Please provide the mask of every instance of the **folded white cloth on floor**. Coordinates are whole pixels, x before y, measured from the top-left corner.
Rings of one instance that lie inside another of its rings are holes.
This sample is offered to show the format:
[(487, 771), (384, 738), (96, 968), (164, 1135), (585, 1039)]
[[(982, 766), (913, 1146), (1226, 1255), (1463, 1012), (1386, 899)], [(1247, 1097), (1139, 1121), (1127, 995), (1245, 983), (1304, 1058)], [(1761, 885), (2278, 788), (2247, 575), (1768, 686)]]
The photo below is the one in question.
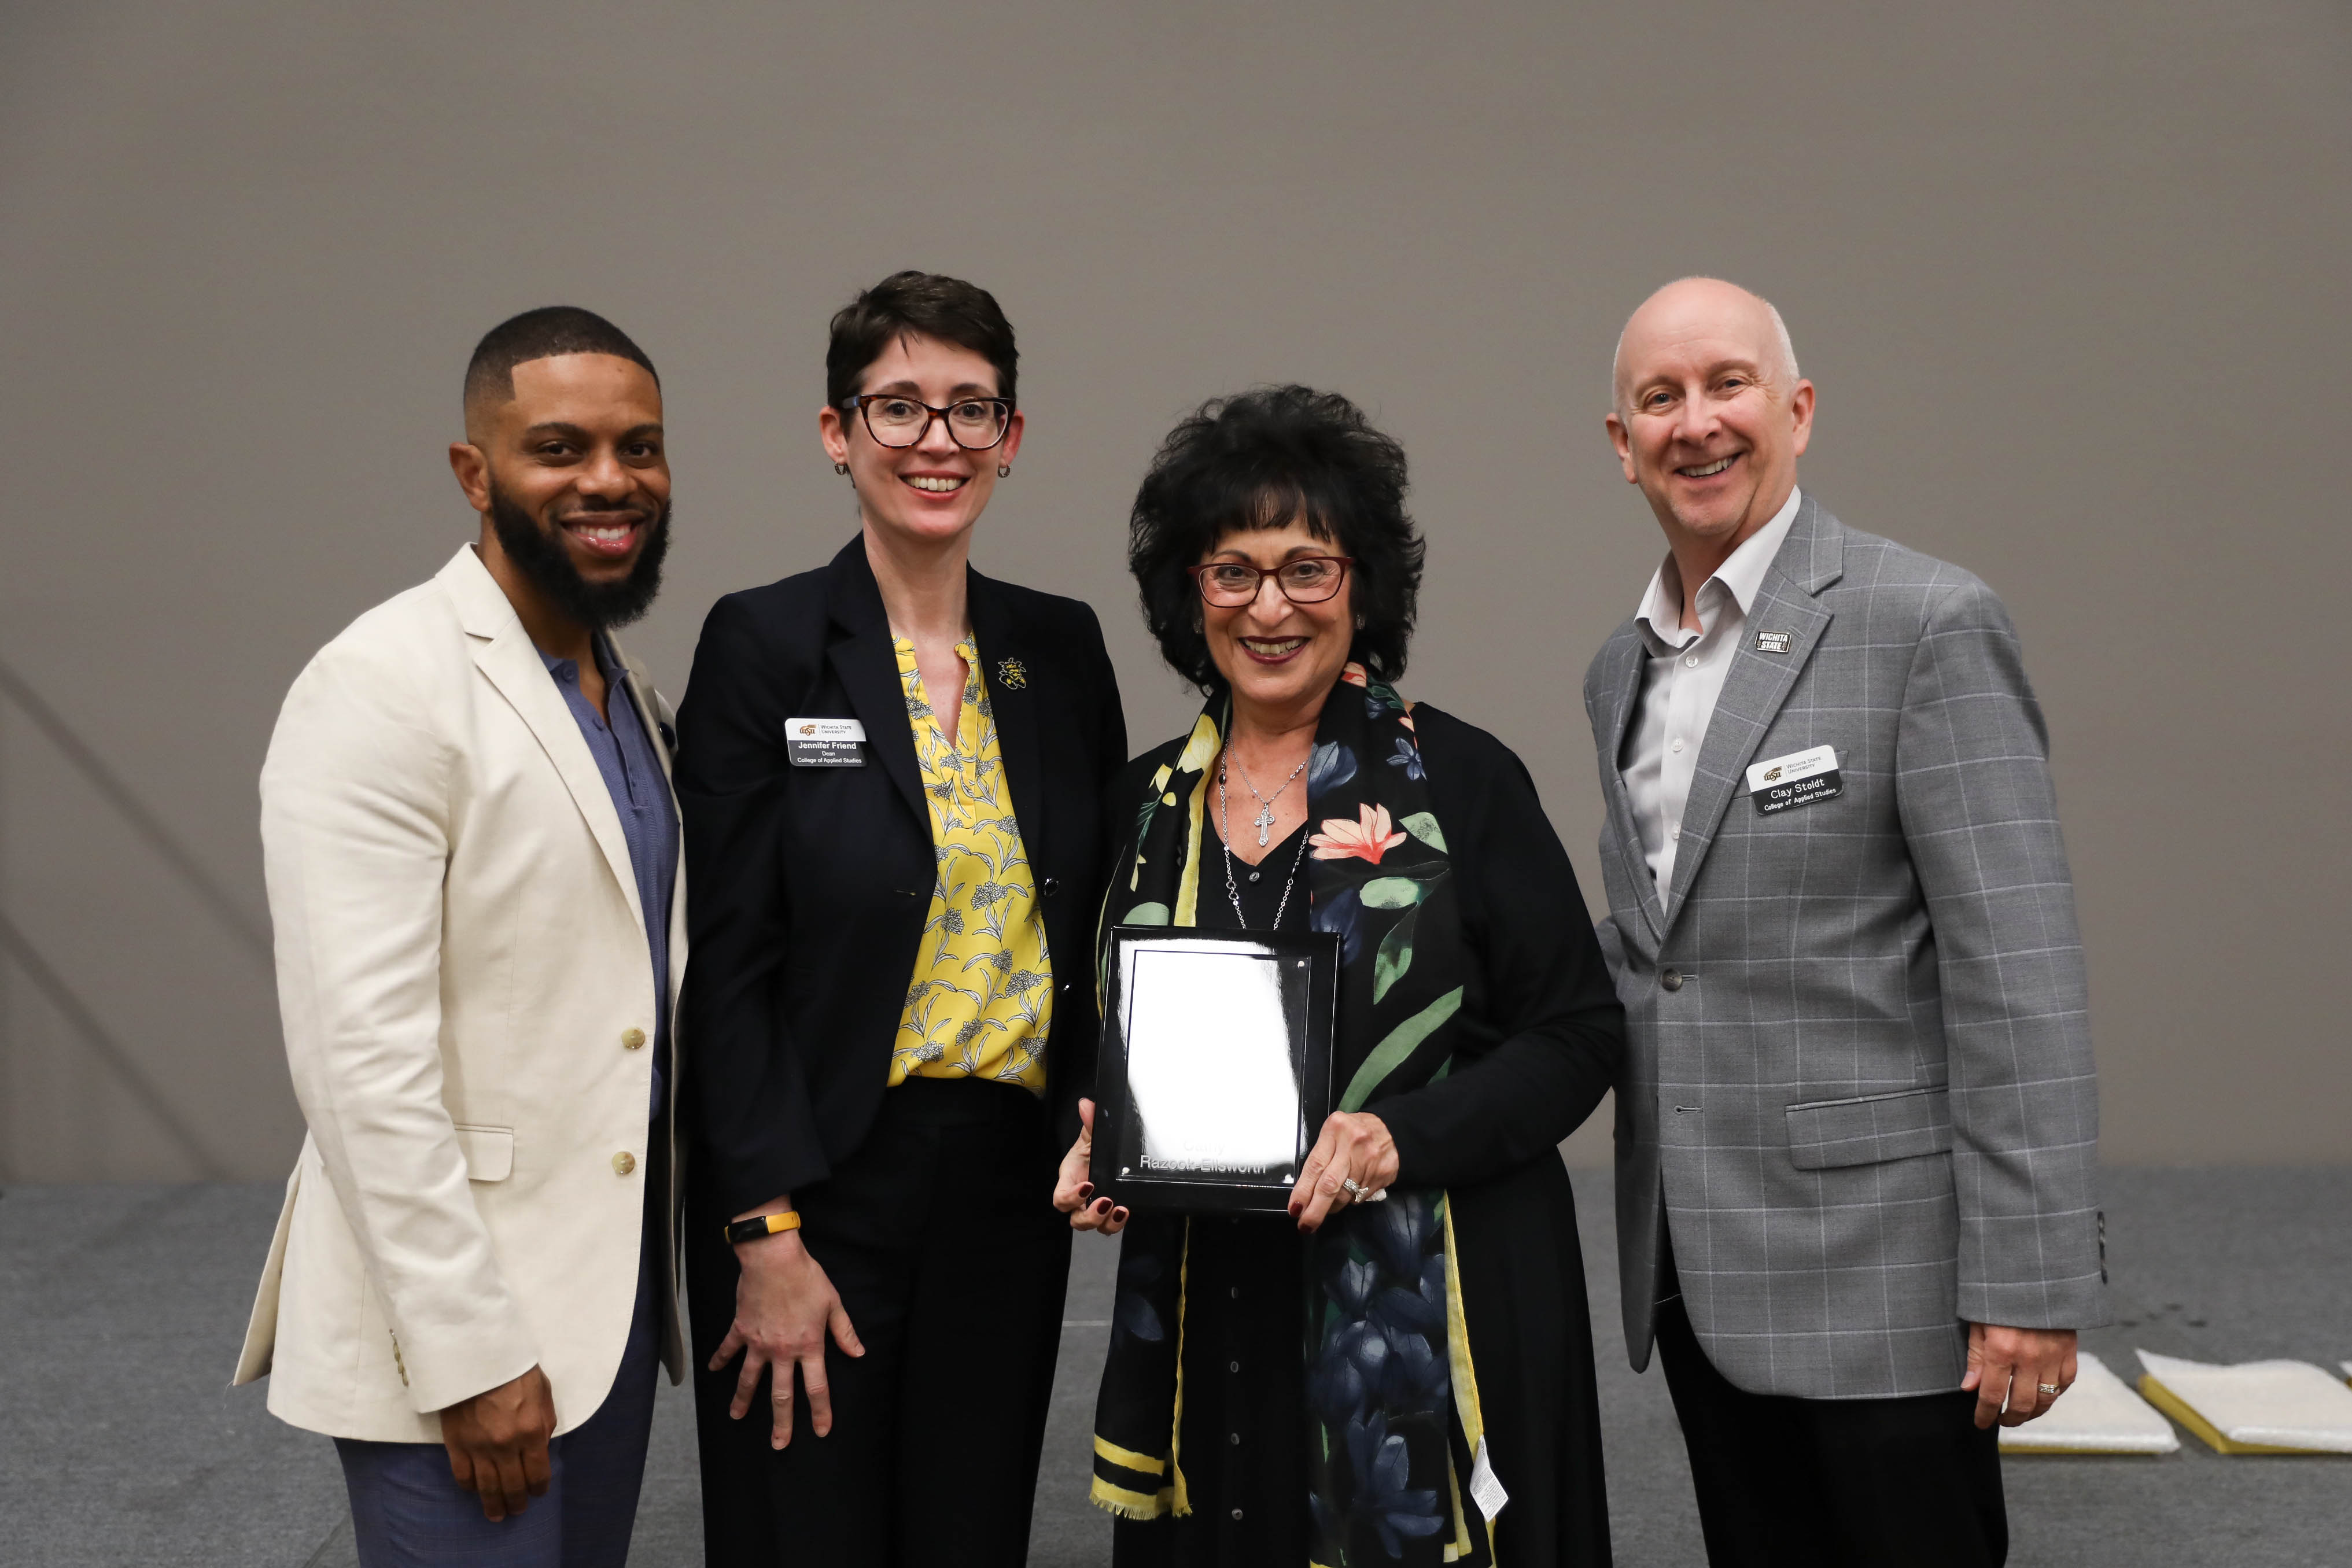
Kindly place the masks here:
[(2142, 1387), (2160, 1407), (2164, 1407), (2220, 1451), (2264, 1450), (2352, 1453), (2352, 1387), (2315, 1364), (2283, 1359), (2222, 1366), (2183, 1360), (2140, 1350), (2137, 1354), (2148, 1375)]
[(2180, 1445), (2170, 1423), (2136, 1394), (2094, 1354), (2079, 1352), (2076, 1380), (2045, 1414), (2021, 1427), (2000, 1428), (2000, 1448), (2003, 1453), (2159, 1454), (2176, 1452)]

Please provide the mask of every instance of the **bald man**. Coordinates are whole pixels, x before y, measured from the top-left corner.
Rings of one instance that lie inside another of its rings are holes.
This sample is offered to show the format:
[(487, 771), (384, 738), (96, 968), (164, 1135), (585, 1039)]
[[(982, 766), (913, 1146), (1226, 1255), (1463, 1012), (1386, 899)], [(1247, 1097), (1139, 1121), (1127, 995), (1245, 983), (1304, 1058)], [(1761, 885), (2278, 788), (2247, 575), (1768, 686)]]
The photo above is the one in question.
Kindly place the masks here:
[(1617, 1198), (1626, 1341), (1637, 1371), (1657, 1344), (1689, 1454), (1712, 1564), (1993, 1564), (2008, 1549), (1995, 1426), (2032, 1420), (2074, 1379), (2076, 1329), (2104, 1322), (2100, 1222), (2093, 1194), (2096, 1112), (2083, 957), (2048, 768), (2046, 731), (2001, 602), (1969, 573), (1843, 525), (1797, 485), (1816, 406), (1778, 311), (1747, 289), (1696, 277), (1661, 288), (1625, 324), (1605, 423), (1627, 482), (1641, 489), (1668, 546), (1637, 607), (1592, 661), (1584, 690), (1608, 809), (1599, 847), (1612, 911), (1599, 930), (1628, 1014), (1629, 1049), (1617, 1099)]
[(362, 1568), (618, 1568), (629, 1552), (659, 1362), (681, 1377), (685, 1345), (676, 1309), (671, 1015), (685, 959), (678, 814), (669, 781), (667, 708), (611, 637), (653, 601), (667, 540), (670, 487), (658, 382), (644, 352), (606, 319), (557, 306), (513, 317), (480, 340), (465, 378), (465, 436), (447, 456), (478, 528), (434, 578), (362, 615), (314, 657), (286, 698), (261, 778), (262, 829), (286, 1050), (309, 1133), (291, 1179), (235, 1381), (269, 1375), (272, 1413), (337, 1441)]

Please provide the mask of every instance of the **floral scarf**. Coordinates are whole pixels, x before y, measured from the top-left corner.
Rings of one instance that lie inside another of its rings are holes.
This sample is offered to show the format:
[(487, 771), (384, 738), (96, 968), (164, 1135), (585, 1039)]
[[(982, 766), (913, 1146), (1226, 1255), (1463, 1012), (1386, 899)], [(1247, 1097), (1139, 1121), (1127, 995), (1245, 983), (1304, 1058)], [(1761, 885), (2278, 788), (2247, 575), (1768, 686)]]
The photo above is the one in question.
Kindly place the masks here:
[[(1311, 1562), (1315, 1568), (1371, 1568), (1381, 1564), (1493, 1563), (1491, 1524), (1469, 1499), (1484, 1437), (1444, 1192), (1392, 1188), (1386, 1201), (1339, 1208), (1310, 1240), (1305, 1337)], [(1307, 880), (1313, 927), (1342, 937), (1334, 1062), (1339, 1110), (1363, 1110), (1447, 1073), (1465, 956), (1445, 840), (1433, 811), (1411, 712), (1394, 692), (1350, 663), (1322, 711), (1307, 774), (1308, 817), (1320, 821)], [(1125, 1232), (1111, 1340), (1097, 1407), (1092, 1500), (1113, 1513), (1139, 1520), (1191, 1512), (1181, 1453), (1183, 1336), (1191, 1222), (1183, 1215), (1138, 1213)], [(1115, 882), (1103, 914), (1103, 962), (1111, 925), (1196, 925), (1206, 805), (1228, 704), (1219, 696), (1202, 712), (1176, 762), (1158, 769), (1139, 807), (1134, 861), (1123, 889)]]

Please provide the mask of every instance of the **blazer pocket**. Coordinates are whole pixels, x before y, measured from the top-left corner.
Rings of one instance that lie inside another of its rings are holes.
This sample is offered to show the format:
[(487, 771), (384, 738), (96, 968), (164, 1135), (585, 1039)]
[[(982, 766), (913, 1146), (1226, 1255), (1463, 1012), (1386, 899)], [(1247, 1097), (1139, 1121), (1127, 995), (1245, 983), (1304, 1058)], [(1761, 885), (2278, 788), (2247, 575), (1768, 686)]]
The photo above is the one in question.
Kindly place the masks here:
[(1795, 1103), (1786, 1106), (1790, 1160), (1798, 1169), (1822, 1169), (1872, 1164), (1950, 1151), (1954, 1142), (1947, 1087), (1941, 1084), (1860, 1097)]
[(483, 1125), (455, 1124), (454, 1131), (467, 1162), (469, 1180), (479, 1182), (493, 1182), (507, 1179), (511, 1173), (515, 1134), (511, 1128)]

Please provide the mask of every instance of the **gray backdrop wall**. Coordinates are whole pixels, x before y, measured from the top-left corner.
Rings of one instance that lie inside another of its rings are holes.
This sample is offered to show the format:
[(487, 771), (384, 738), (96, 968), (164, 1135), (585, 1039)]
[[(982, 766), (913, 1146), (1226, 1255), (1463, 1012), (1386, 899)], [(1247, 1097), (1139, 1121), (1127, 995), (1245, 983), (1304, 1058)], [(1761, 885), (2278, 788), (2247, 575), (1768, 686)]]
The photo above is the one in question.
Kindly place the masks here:
[(2088, 6), (1376, 4), (635, 5), (16, 5), (0, 23), (0, 1177), (22, 1180), (277, 1175), (299, 1140), (265, 965), (254, 780), (282, 692), (311, 651), (362, 609), (431, 573), (474, 528), (442, 462), (474, 337), (516, 308), (570, 300), (612, 314), (665, 371), (679, 510), (669, 589), (634, 642), (677, 695), (711, 599), (820, 562), (853, 530), (853, 511), (813, 439), (825, 318), (856, 287), (904, 265), (965, 274), (995, 290), (1021, 330), (1030, 441), (976, 546), (985, 570), (1092, 600), (1105, 618), (1139, 745), (1173, 731), (1189, 705), (1139, 634), (1120, 562), (1126, 503), (1158, 436), (1202, 397), (1291, 378), (1344, 390), (1408, 444), (1432, 565), (1409, 690), (1496, 730), (1525, 757), (1590, 887), (1598, 799), (1578, 687), (1589, 654), (1632, 606), (1662, 544), (1601, 435), (1608, 355), (1622, 318), (1656, 283), (1717, 271), (1777, 299), (1822, 397), (1805, 484), (1848, 520), (1971, 567), (2007, 596), (2048, 711), (2091, 959), (2110, 1160), (2323, 1162), (2352, 1155), (2343, 1006), (2348, 713), (2335, 607), (2352, 571), (2344, 494), (2352, 15), (2332, 0), (2155, 0)]

